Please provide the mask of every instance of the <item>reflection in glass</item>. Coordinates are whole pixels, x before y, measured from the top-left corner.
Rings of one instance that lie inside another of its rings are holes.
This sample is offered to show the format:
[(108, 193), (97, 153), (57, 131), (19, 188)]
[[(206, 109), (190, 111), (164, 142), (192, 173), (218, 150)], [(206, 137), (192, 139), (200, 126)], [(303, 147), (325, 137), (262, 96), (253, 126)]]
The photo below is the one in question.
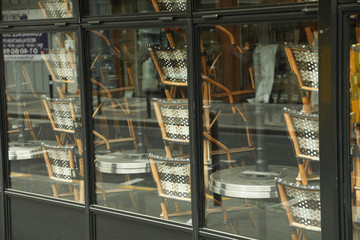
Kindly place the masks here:
[[(74, 7), (73, 9), (74, 3), (70, 0), (41, 0), (37, 1), (31, 0), (24, 1), (2, 1), (2, 21), (22, 21), (26, 20), (47, 19), (72, 18), (74, 17)], [(26, 9), (22, 6), (26, 3)]]
[(360, 142), (359, 135), (360, 128), (359, 127), (360, 119), (359, 96), (359, 80), (360, 64), (359, 57), (360, 37), (359, 32), (360, 27), (357, 14), (350, 16), (349, 37), (348, 35), (349, 43), (349, 51), (350, 55), (349, 64), (350, 88), (350, 133), (351, 155), (352, 159), (353, 167), (351, 175), (351, 188), (353, 198), (351, 203), (352, 205), (352, 215), (353, 239), (359, 239), (360, 223), (360, 200), (359, 191), (360, 187), (359, 176), (360, 171), (359, 158), (359, 146)]
[(77, 49), (75, 41), (75, 33), (52, 33), (42, 32), (40, 33), (15, 33), (2, 35), (5, 63), (6, 92), (8, 139), (10, 174), (10, 187), (16, 189), (74, 201), (84, 202), (83, 168), (81, 130), (80, 118), (81, 114), (78, 86), (78, 76)]
[[(283, 24), (252, 24), (205, 27), (201, 28), (200, 39), (203, 87), (203, 120), (204, 134), (203, 144), (204, 160), (205, 196), (213, 196), (215, 205), (221, 204), (227, 211), (227, 226), (220, 223), (224, 220), (221, 214), (208, 214), (206, 224), (208, 228), (259, 239), (283, 239), (296, 238), (300, 235), (306, 235), (312, 239), (321, 239), (319, 169), (318, 73), (317, 28), (315, 21)], [(311, 217), (308, 212), (314, 213)]]
[(199, 6), (197, 7), (201, 8), (210, 9), (215, 8), (215, 9), (240, 7), (245, 6), (249, 6), (271, 4), (283, 4), (307, 2), (317, 2), (317, 0), (265, 0), (257, 0), (253, 1), (243, 0), (214, 0), (201, 0)]
[(105, 15), (126, 14), (143, 13), (166, 12), (182, 12), (186, 11), (187, 7), (187, 0), (146, 0), (148, 1), (138, 0), (135, 1), (133, 0), (115, 1), (93, 0), (89, 0), (89, 15)]
[(160, 28), (143, 29), (118, 29), (103, 31), (90, 31), (90, 73), (92, 85), (94, 130), (103, 135), (108, 142), (109, 146), (98, 146), (96, 140), (98, 135), (94, 135), (96, 180), (96, 191), (106, 194), (106, 202), (99, 194), (96, 199), (97, 204), (128, 211), (140, 213), (171, 220), (191, 224), (191, 187), (189, 149), (189, 132), (187, 92), (187, 59), (185, 43), (187, 34), (180, 28), (169, 28), (165, 31)]

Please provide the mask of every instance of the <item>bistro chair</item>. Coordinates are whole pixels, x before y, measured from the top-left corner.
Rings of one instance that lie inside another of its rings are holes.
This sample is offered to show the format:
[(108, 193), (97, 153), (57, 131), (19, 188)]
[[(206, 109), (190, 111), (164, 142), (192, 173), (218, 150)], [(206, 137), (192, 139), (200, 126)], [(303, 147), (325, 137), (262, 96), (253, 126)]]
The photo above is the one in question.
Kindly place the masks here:
[(182, 98), (186, 98), (186, 94), (183, 88), (188, 86), (187, 61), (187, 55), (186, 48), (179, 49), (171, 47), (166, 48), (155, 46), (149, 48), (152, 59), (160, 78), (161, 82), (165, 87), (165, 93), (168, 99), (170, 100), (176, 96), (176, 91), (179, 90), (181, 94)]
[[(101, 76), (101, 81), (91, 76), (91, 83), (97, 87), (92, 89), (93, 103), (97, 100), (97, 104), (94, 105), (94, 118), (100, 117), (99, 119), (103, 135), (107, 136), (111, 131), (108, 124), (110, 117), (103, 113), (106, 113), (112, 115), (111, 120), (113, 124), (115, 137), (119, 138), (122, 136), (121, 129), (120, 119), (125, 117), (130, 136), (130, 138), (122, 138), (126, 141), (133, 141), (135, 149), (136, 147), (136, 139), (132, 121), (130, 118), (131, 113), (126, 95), (130, 92), (135, 91), (135, 87), (133, 71), (133, 61), (129, 56), (127, 47), (124, 44), (122, 50), (115, 46), (112, 46), (110, 40), (103, 34), (98, 31), (92, 30), (90, 33), (94, 36), (100, 37), (107, 48), (111, 55), (115, 57), (115, 60), (122, 60), (126, 66), (126, 70), (128, 78), (126, 79), (116, 79), (116, 86), (109, 86), (110, 80), (110, 74), (106, 66), (102, 62), (105, 57), (98, 49), (89, 70)], [(121, 83), (120, 80), (124, 80)]]
[(284, 116), (289, 136), (292, 142), (295, 155), (298, 163), (299, 171), (299, 175), (297, 179), (298, 183), (302, 183), (303, 185), (307, 185), (309, 181), (319, 180), (319, 175), (312, 173), (311, 162), (320, 162), (319, 139), (319, 120), (318, 115), (314, 114), (308, 114), (301, 111), (293, 110), (288, 108), (284, 108), (283, 111)]
[(313, 104), (311, 97), (313, 93), (318, 93), (319, 84), (318, 71), (318, 51), (313, 49), (309, 46), (293, 46), (286, 46), (285, 50), (291, 69), (295, 73), (299, 86), (299, 88), (302, 93), (303, 111), (307, 113), (318, 112), (316, 104)]
[(169, 11), (169, 12), (176, 11), (186, 11), (187, 7), (187, 1), (185, 0), (151, 0), (152, 3), (156, 12)]
[(309, 24), (310, 25), (305, 27), (305, 32), (310, 46), (315, 46), (317, 45), (318, 37), (318, 30), (317, 23), (313, 21), (309, 22)]
[(227, 88), (224, 82), (220, 84), (220, 80), (225, 78), (224, 77), (218, 78), (216, 68), (220, 63), (225, 51), (230, 53), (236, 57), (234, 58), (240, 59), (245, 58), (251, 56), (248, 54), (251, 46), (247, 43), (245, 43), (245, 47), (240, 46), (235, 40), (233, 35), (226, 27), (217, 25), (214, 27), (222, 37), (223, 35), (228, 42), (229, 43), (224, 43), (224, 45), (220, 51), (212, 51), (205, 48), (202, 36), (200, 36), (201, 62), (203, 77), (205, 76), (213, 80), (224, 87), (222, 87), (212, 84), (212, 88), (210, 85), (211, 99), (224, 98), (228, 98), (230, 103), (234, 103), (233, 97), (237, 96), (253, 94), (255, 93), (254, 71), (253, 67), (249, 62), (248, 69), (248, 78), (249, 82), (245, 82), (245, 88), (238, 90), (231, 90)]
[[(187, 1), (185, 0), (151, 0), (151, 1), (156, 12), (167, 12), (182, 11), (186, 11), (187, 9)], [(168, 40), (171, 47), (175, 47), (176, 46), (172, 35), (173, 30), (181, 32), (186, 42), (186, 36), (182, 29), (176, 28), (163, 28), (166, 33), (166, 36)]]
[[(149, 50), (155, 66), (159, 74), (161, 81), (165, 87), (165, 93), (169, 101), (176, 97), (177, 88), (179, 89), (182, 98), (186, 98), (186, 94), (183, 88), (188, 86), (187, 63), (187, 57), (186, 48), (180, 49), (171, 47), (167, 48), (157, 47), (150, 47)], [(233, 114), (238, 114), (243, 122), (247, 123), (247, 118), (246, 113), (237, 105), (235, 105), (231, 91), (224, 86), (202, 73), (203, 87), (204, 119), (207, 137), (210, 137), (210, 115), (211, 99), (212, 99), (209, 86), (212, 85), (223, 90), (228, 98), (231, 108)], [(249, 128), (246, 126), (246, 132), (248, 140), (248, 147), (254, 149), (251, 134)], [(214, 119), (217, 119), (221, 113), (221, 111), (219, 111)]]
[(101, 77), (101, 82), (91, 77), (91, 82), (101, 89), (95, 91), (93, 90), (96, 94), (94, 95), (104, 95), (112, 99), (114, 93), (123, 93), (126, 91), (134, 91), (135, 87), (133, 69), (133, 59), (131, 59), (127, 46), (123, 43), (121, 50), (118, 46), (113, 46), (110, 41), (105, 35), (98, 31), (93, 30), (89, 32), (94, 36), (100, 37), (105, 45), (110, 54), (118, 60), (122, 60), (126, 66), (126, 70), (128, 79), (126, 86), (117, 86), (113, 88), (109, 88), (108, 86), (110, 79), (109, 73), (107, 68), (101, 64), (102, 59), (105, 58), (100, 51), (97, 52), (95, 57), (92, 62), (90, 68), (90, 72), (98, 69)]
[[(75, 201), (80, 202), (84, 202), (84, 184), (83, 175), (81, 171), (83, 164), (83, 160), (82, 156), (78, 152), (76, 146), (53, 146), (43, 143), (42, 144), (42, 148), (47, 169), (48, 173), (50, 179), (54, 197), (58, 198), (63, 197), (74, 195)], [(108, 195), (111, 194), (126, 192), (130, 192), (133, 190), (119, 187), (115, 188), (104, 188), (103, 184), (96, 183), (96, 194), (102, 196), (104, 206), (108, 206)], [(60, 193), (61, 187), (63, 185), (68, 185), (71, 192)]]
[[(171, 158), (173, 157), (172, 151), (172, 147), (175, 143), (180, 145), (180, 150), (183, 145), (189, 145), (190, 139), (189, 132), (189, 128), (188, 101), (183, 99), (184, 100), (164, 100), (153, 98), (155, 113), (161, 130), (162, 138), (164, 142), (166, 153), (166, 157)], [(249, 152), (255, 150), (254, 146), (249, 144), (250, 145), (242, 147), (234, 148), (229, 148), (211, 136), (210, 133), (204, 130), (203, 134), (206, 140), (218, 146), (221, 150), (211, 151), (205, 148), (211, 146), (208, 144), (204, 146), (204, 151), (206, 152), (210, 151), (210, 155), (226, 154), (228, 162), (231, 162), (231, 153)], [(204, 154), (205, 159), (209, 159), (206, 153)], [(214, 122), (210, 122), (210, 126), (212, 126)], [(212, 121), (216, 121), (216, 117), (215, 119)]]
[[(24, 115), (24, 122), (25, 128), (23, 129), (27, 132), (29, 132), (33, 140), (37, 140), (37, 137), (31, 121), (30, 115), (30, 111), (42, 111), (43, 109), (38, 107), (38, 105), (34, 106), (33, 102), (35, 101), (33, 100), (39, 100), (39, 104), (40, 102), (39, 98), (35, 90), (33, 83), (30, 78), (28, 71), (25, 65), (26, 64), (23, 64), (21, 69), (24, 80), (21, 84), (28, 87), (29, 88), (31, 92), (31, 96), (22, 97), (21, 100), (22, 108)], [(8, 116), (8, 133), (11, 134), (19, 133), (20, 130), (18, 126), (13, 128), (12, 123), (11, 123), (13, 119)], [(7, 97), (7, 102), (16, 102), (17, 100), (16, 95), (15, 97), (12, 93), (10, 97), (8, 94), (8, 91), (6, 91)], [(16, 88), (16, 84), (6, 84), (6, 88)]]
[[(84, 185), (83, 174), (80, 173), (80, 169), (83, 163), (82, 158), (80, 161), (80, 157), (75, 154), (75, 146), (52, 146), (42, 143), (42, 148), (47, 169), (49, 177), (52, 182), (51, 184), (54, 196), (54, 197), (58, 198), (62, 196), (59, 192), (59, 184), (65, 184), (70, 185), (73, 189), (73, 194), (76, 202), (84, 202)], [(66, 193), (65, 196), (70, 194)]]
[[(59, 146), (68, 145), (66, 141), (71, 141), (71, 143), (77, 145), (79, 151), (82, 155), (82, 142), (80, 138), (80, 125), (79, 116), (75, 115), (79, 112), (76, 110), (78, 106), (76, 102), (75, 98), (50, 98), (43, 95), (43, 103), (52, 127), (54, 133)], [(107, 150), (110, 151), (110, 143), (117, 141), (115, 140), (110, 141), (93, 129), (93, 133), (99, 140), (94, 141), (95, 147), (101, 144), (105, 144)]]
[(59, 94), (60, 98), (64, 98), (67, 93), (67, 88), (68, 84), (73, 84), (77, 87), (77, 75), (78, 77), (77, 67), (74, 61), (75, 57), (73, 56), (73, 52), (64, 48), (60, 48), (55, 50), (49, 50), (47, 53), (43, 51), (41, 53), (42, 57), (51, 76), (52, 80), (56, 84), (56, 88)]
[[(153, 176), (157, 186), (161, 209), (162, 212), (160, 216), (165, 219), (172, 217), (187, 215), (191, 215), (191, 210), (181, 212), (177, 203), (175, 212), (169, 212), (169, 201), (174, 200), (177, 202), (191, 202), (191, 187), (190, 164), (190, 159), (186, 158), (169, 158), (155, 155), (150, 153), (149, 156), (149, 160)], [(236, 233), (236, 230), (232, 223), (229, 221), (226, 209), (222, 204), (206, 193), (206, 199), (215, 203), (221, 208), (205, 208), (206, 214), (217, 212), (220, 210), (223, 214), (223, 219), (227, 229), (229, 225)], [(240, 209), (248, 209), (251, 207), (245, 206)]]
[(320, 185), (311, 185), (306, 186), (288, 182), (280, 178), (275, 178), (276, 183), (281, 201), (282, 204), (286, 211), (288, 217), (289, 225), (291, 232), (291, 240), (303, 239), (303, 240), (307, 239), (305, 235), (305, 231), (321, 232), (321, 213), (320, 190)]
[(47, 19), (52, 18), (50, 19), (57, 18), (69, 18), (73, 17), (73, 15), (71, 9), (72, 3), (67, 0), (46, 0), (42, 1), (38, 1), (38, 4), (45, 18)]

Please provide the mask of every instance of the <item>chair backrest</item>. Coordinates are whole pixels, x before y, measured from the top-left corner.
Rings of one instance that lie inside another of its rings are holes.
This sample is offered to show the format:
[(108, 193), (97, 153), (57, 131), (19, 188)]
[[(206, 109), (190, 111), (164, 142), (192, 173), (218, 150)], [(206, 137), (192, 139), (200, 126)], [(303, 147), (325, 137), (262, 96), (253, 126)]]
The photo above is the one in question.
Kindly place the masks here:
[(75, 98), (68, 98), (64, 99), (60, 98), (50, 98), (43, 95), (43, 102), (47, 113), (54, 131), (66, 133), (75, 134), (76, 128), (76, 121)]
[(49, 71), (52, 77), (52, 80), (56, 82), (67, 83), (73, 83), (76, 81), (77, 75), (77, 70), (76, 66), (74, 62), (74, 58), (71, 51), (64, 48), (59, 48), (61, 49), (52, 50), (48, 51), (48, 53), (41, 52), (42, 56)]
[(319, 84), (318, 71), (318, 51), (310, 48), (312, 47), (302, 47), (285, 47), (285, 49), (292, 71), (296, 74), (299, 85), (301, 90), (306, 91), (318, 91)]
[(292, 140), (293, 145), (295, 154), (297, 158), (302, 159), (316, 161), (320, 161), (319, 140), (319, 120), (318, 115), (314, 114), (307, 114), (303, 112), (287, 108), (284, 108), (283, 111), (290, 139)]
[(292, 227), (320, 232), (321, 230), (321, 213), (320, 190), (320, 186), (316, 185), (300, 185), (293, 183), (288, 182), (280, 178), (275, 178), (279, 193), (282, 204), (286, 210), (288, 217), (290, 226)]
[(186, 100), (163, 100), (154, 98), (153, 100), (156, 116), (161, 129), (162, 137), (164, 141), (179, 143), (183, 143), (188, 144), (190, 140), (189, 128), (189, 124), (188, 101)]
[(79, 180), (79, 165), (75, 154), (74, 153), (74, 146), (52, 146), (42, 143), (42, 148), (48, 172), (50, 179), (55, 181), (66, 182), (71, 182)]
[(152, 0), (152, 3), (154, 7), (157, 12), (166, 11), (170, 11), (168, 12), (175, 11), (186, 11), (187, 7), (187, 0)]
[(38, 1), (38, 4), (43, 13), (43, 14), (47, 19), (52, 18), (69, 18), (73, 17), (73, 15), (70, 9), (71, 2), (69, 2), (66, 0), (47, 0), (43, 1)]
[(149, 159), (153, 176), (155, 181), (157, 185), (158, 191), (160, 197), (186, 201), (191, 201), (191, 188), (190, 165), (190, 159), (165, 158), (157, 155), (149, 154)]
[(155, 66), (159, 74), (161, 80), (165, 85), (180, 86), (187, 86), (188, 82), (187, 65), (187, 53), (186, 48), (181, 49), (169, 47), (169, 48), (154, 47), (150, 47), (149, 50)]

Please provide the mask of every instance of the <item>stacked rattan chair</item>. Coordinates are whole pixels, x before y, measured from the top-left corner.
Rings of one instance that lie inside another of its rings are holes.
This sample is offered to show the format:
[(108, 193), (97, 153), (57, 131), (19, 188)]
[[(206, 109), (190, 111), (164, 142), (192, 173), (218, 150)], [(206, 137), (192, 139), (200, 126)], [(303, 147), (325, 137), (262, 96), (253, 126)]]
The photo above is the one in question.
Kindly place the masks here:
[[(67, 196), (73, 194), (75, 201), (79, 202), (84, 202), (84, 186), (83, 173), (80, 172), (80, 168), (83, 164), (82, 159), (78, 154), (75, 154), (75, 146), (53, 146), (43, 143), (42, 144), (42, 148), (47, 169), (51, 183), (52, 188), (54, 197), (58, 198), (63, 196)], [(63, 194), (58, 193), (60, 188), (62, 184), (70, 185), (68, 186), (73, 190)]]
[(301, 184), (307, 185), (309, 181), (319, 180), (319, 175), (312, 173), (311, 162), (320, 162), (319, 139), (319, 119), (317, 114), (308, 114), (302, 111), (299, 111), (287, 108), (283, 108), (283, 112), (289, 136), (290, 139), (293, 145), (293, 149), (296, 157), (299, 169), (299, 175), (297, 179), (298, 183), (303, 183)]
[(171, 11), (169, 12), (176, 11), (186, 11), (187, 7), (187, 1), (185, 0), (151, 0), (152, 4), (153, 4), (154, 8), (157, 12), (166, 11)]
[(288, 182), (280, 178), (275, 178), (276, 183), (282, 204), (286, 211), (288, 217), (289, 225), (291, 229), (291, 239), (294, 240), (303, 239), (307, 239), (305, 232), (308, 231), (317, 232), (321, 233), (321, 211), (320, 192), (320, 188), (318, 185), (314, 186), (308, 185), (306, 186)]
[(312, 47), (303, 45), (305, 46), (286, 46), (285, 49), (286, 53), (290, 66), (292, 70), (295, 74), (298, 82), (300, 91), (302, 92), (303, 111), (307, 113), (317, 112), (318, 108), (311, 98), (313, 94), (318, 92), (319, 85), (318, 68), (318, 51)]
[[(184, 99), (186, 98), (186, 92), (183, 88), (188, 86), (186, 48), (182, 49), (179, 49), (171, 47), (167, 48), (153, 47), (149, 49), (155, 66), (159, 74), (161, 81), (165, 86), (165, 91), (168, 101), (178, 97), (176, 96), (178, 88), (181, 95), (180, 97)], [(254, 153), (255, 149), (249, 128), (245, 127), (247, 139), (247, 145), (239, 147), (228, 148), (222, 143), (213, 137), (211, 135), (211, 128), (220, 115), (222, 111), (219, 111), (212, 121), (210, 118), (211, 96), (209, 96), (210, 92), (204, 91), (204, 135), (206, 139), (204, 143), (204, 149), (205, 159), (209, 159), (212, 154), (226, 154), (229, 162), (231, 161), (231, 153), (250, 152)], [(241, 120), (246, 126), (247, 122), (246, 114), (237, 105), (233, 105), (233, 99), (231, 93), (227, 88), (206, 76), (203, 75), (204, 82), (214, 85), (225, 90), (228, 94), (229, 101), (231, 105), (231, 109), (233, 113), (238, 115), (240, 122), (238, 123), (242, 125)], [(211, 142), (217, 145), (222, 149), (215, 151), (211, 151)]]
[[(191, 202), (191, 187), (190, 164), (190, 159), (186, 158), (170, 158), (149, 154), (149, 160), (153, 176), (157, 186), (159, 196), (161, 201), (160, 203), (162, 211), (160, 215), (162, 218), (167, 219), (178, 216), (191, 215), (190, 205), (185, 211), (181, 211), (178, 202)], [(205, 193), (206, 198), (216, 204), (218, 207), (205, 209), (205, 214), (208, 214), (216, 212), (222, 212), (224, 222), (227, 228), (230, 226), (235, 233), (236, 231), (234, 225), (228, 220), (227, 209), (218, 201), (211, 196)], [(169, 212), (169, 200), (175, 200), (175, 211)], [(244, 206), (237, 209), (250, 209), (250, 206)]]
[(47, 52), (41, 52), (42, 57), (51, 76), (52, 80), (56, 85), (56, 88), (60, 97), (62, 98), (66, 97), (67, 92), (67, 88), (69, 84), (73, 84), (77, 87), (77, 67), (74, 60), (73, 52), (64, 48), (58, 48), (60, 49), (50, 50)]
[(69, 18), (73, 16), (71, 9), (71, 5), (72, 3), (67, 0), (41, 0), (43, 1), (38, 1), (38, 4), (43, 14), (46, 19), (51, 18)]
[[(83, 183), (84, 172), (83, 153), (83, 146), (81, 138), (81, 130), (78, 112), (76, 109), (77, 106), (75, 98), (58, 98), (56, 99), (43, 96), (43, 102), (58, 144), (57, 146), (52, 146), (43, 144), (43, 148), (44, 156), (48, 171), (49, 176), (52, 182), (53, 180), (52, 186), (55, 198), (62, 196), (57, 193), (57, 188), (54, 181), (58, 183), (57, 185), (63, 183), (68, 184), (72, 184), (76, 187), (80, 186), (80, 193), (74, 191), (75, 199), (77, 201), (82, 201), (84, 192)], [(108, 193), (116, 193), (127, 192), (132, 196), (131, 190), (122, 188), (110, 189), (105, 188), (100, 184), (96, 184), (96, 193), (102, 195), (104, 201), (104, 205), (107, 205), (106, 201)], [(93, 133), (98, 139), (94, 141), (95, 147), (99, 145), (105, 145), (107, 152), (111, 150), (110, 144), (115, 142), (105, 138), (104, 136), (93, 130)], [(123, 142), (124, 138), (117, 141)], [(130, 138), (125, 141), (133, 141)], [(80, 194), (79, 198), (75, 197)]]

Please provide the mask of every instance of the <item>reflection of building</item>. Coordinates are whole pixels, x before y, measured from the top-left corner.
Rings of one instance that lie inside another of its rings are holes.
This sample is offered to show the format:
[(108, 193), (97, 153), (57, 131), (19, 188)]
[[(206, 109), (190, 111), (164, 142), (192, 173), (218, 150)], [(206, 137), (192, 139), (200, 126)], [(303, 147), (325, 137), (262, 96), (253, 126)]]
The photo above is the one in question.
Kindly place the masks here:
[[(1, 131), (0, 239), (287, 239), (305, 236), (309, 239), (359, 239), (360, 190), (359, 139), (360, 110), (359, 105), (359, 7), (350, 1), (328, 2), (273, 0), (252, 1), (242, 0), (158, 0), (124, 1), (16, 0), (2, 2), (2, 36), (3, 56), (0, 60), (3, 66), (1, 111), (3, 122)], [(298, 114), (290, 119), (285, 109)]]

